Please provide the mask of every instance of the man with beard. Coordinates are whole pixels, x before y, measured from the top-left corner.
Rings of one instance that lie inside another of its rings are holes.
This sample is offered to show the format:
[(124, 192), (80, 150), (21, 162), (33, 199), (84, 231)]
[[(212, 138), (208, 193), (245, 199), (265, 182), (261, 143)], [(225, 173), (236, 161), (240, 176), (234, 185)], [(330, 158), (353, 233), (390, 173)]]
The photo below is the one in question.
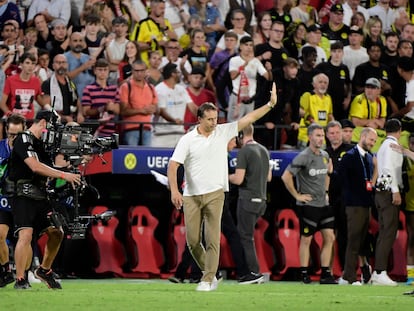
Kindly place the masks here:
[(53, 108), (58, 112), (61, 117), (63, 122), (71, 122), (76, 119), (79, 123), (83, 122), (83, 117), (82, 110), (80, 109), (80, 103), (77, 94), (76, 86), (73, 81), (71, 81), (67, 75), (68, 69), (68, 65), (66, 57), (62, 54), (59, 54), (54, 57), (52, 65), (54, 72), (50, 78), (42, 83), (42, 97), (46, 107), (44, 108), (50, 108), (53, 104)]
[(333, 120), (332, 101), (330, 95), (327, 94), (329, 79), (325, 74), (321, 73), (313, 76), (313, 92), (307, 92), (302, 95), (300, 99), (300, 116), (301, 114), (300, 126), (298, 136), (298, 148), (302, 150), (307, 146), (308, 140), (307, 127), (314, 123), (316, 123), (324, 127), (328, 124), (328, 122)]
[(70, 79), (72, 79), (75, 84), (78, 91), (78, 97), (81, 98), (82, 97), (84, 88), (89, 84), (93, 83), (95, 79), (91, 72), (91, 70), (96, 61), (96, 59), (82, 52), (86, 45), (85, 46), (84, 36), (79, 32), (73, 32), (70, 37), (70, 50), (63, 55), (66, 57), (68, 64), (68, 72), (67, 74)]
[[(363, 244), (368, 231), (371, 209), (374, 205), (373, 194), (374, 161), (373, 156), (370, 151), (375, 144), (377, 139), (377, 133), (373, 128), (367, 127), (362, 130), (358, 144), (346, 153), (343, 157), (339, 165), (339, 174), (343, 187), (343, 195), (346, 213), (348, 234), (346, 251), (345, 264), (343, 274), (338, 283), (341, 285), (353, 284), (351, 285), (361, 285), (361, 282), (357, 281), (356, 268), (361, 247)], [(370, 280), (363, 277), (361, 281), (367, 282)]]

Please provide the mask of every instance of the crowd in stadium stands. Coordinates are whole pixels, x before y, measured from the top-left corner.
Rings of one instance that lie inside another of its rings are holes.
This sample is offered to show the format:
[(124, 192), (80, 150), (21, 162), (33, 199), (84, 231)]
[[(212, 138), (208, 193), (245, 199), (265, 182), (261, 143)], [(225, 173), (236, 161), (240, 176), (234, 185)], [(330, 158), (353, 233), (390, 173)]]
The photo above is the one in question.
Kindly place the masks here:
[[(403, 130), (413, 131), (414, 117), (413, 79), (414, 61), (413, 49), (414, 35), (414, 17), (409, 0), (225, 0), (0, 0), (0, 112), (4, 118), (13, 113), (19, 113), (32, 120), (37, 110), (54, 108), (66, 122), (97, 124), (97, 135), (106, 136), (118, 131), (123, 144), (172, 147), (197, 121), (197, 108), (205, 102), (212, 102), (219, 108), (219, 123), (237, 120), (250, 111), (269, 102), (272, 83), (277, 83), (278, 102), (276, 108), (255, 123), (255, 139), (270, 150), (297, 148), (303, 150), (308, 144), (307, 127), (315, 122), (326, 127), (330, 121), (340, 121), (344, 128), (367, 127), (382, 129), (389, 118), (399, 118)], [(414, 243), (413, 216), (409, 213), (410, 244)], [(414, 255), (410, 254), (410, 280), (414, 282)]]

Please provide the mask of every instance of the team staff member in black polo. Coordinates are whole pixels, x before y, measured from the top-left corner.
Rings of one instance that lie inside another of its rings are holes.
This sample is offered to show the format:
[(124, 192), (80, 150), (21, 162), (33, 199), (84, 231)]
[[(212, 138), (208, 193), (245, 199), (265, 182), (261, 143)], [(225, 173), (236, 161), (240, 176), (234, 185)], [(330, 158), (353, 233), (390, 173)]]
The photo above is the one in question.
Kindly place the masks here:
[(63, 179), (73, 184), (80, 184), (81, 179), (80, 175), (63, 172), (52, 168), (49, 155), (45, 152), (41, 138), (42, 133), (46, 128), (47, 123), (51, 120), (53, 113), (49, 111), (41, 110), (37, 114), (33, 124), (28, 130), (21, 133), (16, 137), (9, 166), (9, 181), (15, 185), (15, 191), (12, 203), (12, 209), (15, 225), (15, 233), (18, 239), (15, 249), (16, 275), (16, 282), (14, 288), (19, 289), (27, 289), (31, 286), (25, 276), (25, 271), (30, 267), (32, 256), (31, 242), (34, 231), (38, 234), (47, 233), (48, 240), (41, 265), (35, 272), (36, 277), (43, 281), (50, 288), (61, 289), (61, 285), (54, 279), (51, 266), (58, 251), (63, 237), (62, 227), (52, 227), (46, 216), (51, 210), (46, 198), (46, 177)]
[[(367, 127), (361, 131), (359, 143), (344, 155), (339, 165), (339, 174), (343, 187), (343, 196), (347, 218), (348, 237), (347, 241), (345, 263), (343, 275), (338, 282), (341, 286), (349, 284), (356, 285), (361, 285), (361, 282), (357, 281), (356, 269), (361, 246), (363, 245), (368, 229), (370, 214), (370, 208), (374, 206), (373, 193), (374, 161), (370, 151), (375, 144), (377, 137), (376, 131), (373, 128)], [(369, 281), (363, 278), (364, 282)]]

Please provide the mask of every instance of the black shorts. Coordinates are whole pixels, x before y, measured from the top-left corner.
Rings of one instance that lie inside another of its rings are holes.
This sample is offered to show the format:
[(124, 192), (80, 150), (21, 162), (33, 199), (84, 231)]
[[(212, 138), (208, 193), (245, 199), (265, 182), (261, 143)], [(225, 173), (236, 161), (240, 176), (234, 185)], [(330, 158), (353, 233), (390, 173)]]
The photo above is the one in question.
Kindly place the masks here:
[(47, 214), (51, 211), (51, 206), (47, 200), (35, 200), (22, 196), (18, 196), (13, 199), (12, 204), (12, 210), (14, 221), (15, 235), (21, 228), (33, 228), (35, 233), (40, 234), (47, 228), (51, 226), (50, 222), (47, 218)]
[(0, 224), (4, 224), (8, 226), (10, 227), (8, 228), (13, 228), (13, 219), (12, 212), (10, 211), (0, 210)]
[(300, 225), (301, 235), (306, 236), (311, 236), (319, 230), (324, 229), (334, 229), (335, 220), (333, 208), (329, 206), (323, 207), (302, 206), (298, 206), (298, 213), (300, 221)]

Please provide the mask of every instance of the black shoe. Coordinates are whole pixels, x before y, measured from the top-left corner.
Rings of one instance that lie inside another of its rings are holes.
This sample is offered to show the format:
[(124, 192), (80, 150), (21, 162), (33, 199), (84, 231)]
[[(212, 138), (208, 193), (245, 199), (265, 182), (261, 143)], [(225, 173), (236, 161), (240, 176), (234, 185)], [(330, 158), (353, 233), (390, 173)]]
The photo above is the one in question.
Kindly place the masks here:
[(197, 284), (202, 280), (199, 278), (190, 278), (189, 281), (189, 283), (193, 283), (191, 284), (197, 283)]
[(251, 272), (250, 273), (245, 275), (241, 277), (238, 281), (240, 285), (251, 284), (258, 284), (263, 283), (264, 279), (264, 276), (261, 274), (260, 273), (258, 274)]
[(338, 284), (337, 282), (332, 275), (327, 275), (323, 277), (321, 276), (320, 280), (320, 284)]
[(367, 284), (368, 284), (371, 278), (372, 269), (370, 265), (365, 265), (361, 267), (360, 266), (361, 274), (361, 279), (362, 283)]
[(172, 276), (168, 278), (169, 281), (173, 283), (184, 283), (184, 279), (173, 276)]
[(215, 274), (217, 281), (217, 283), (219, 283), (223, 280), (223, 276), (221, 272), (219, 271), (217, 271), (216, 276)]
[(0, 288), (3, 287), (7, 286), (9, 284), (14, 282), (15, 280), (13, 276), (12, 272), (8, 271), (9, 272), (4, 272), (0, 274)]
[(21, 290), (30, 289), (30, 284), (26, 279), (22, 278), (23, 279), (17, 280), (16, 281), (14, 285), (14, 288), (18, 290)]
[(308, 284), (312, 283), (312, 281), (310, 277), (306, 272), (306, 274), (302, 273), (302, 281), (304, 284)]
[(52, 269), (46, 270), (42, 269), (44, 268), (38, 267), (34, 272), (35, 276), (43, 282), (51, 289), (62, 289), (62, 288), (59, 282), (57, 282), (54, 276)]

